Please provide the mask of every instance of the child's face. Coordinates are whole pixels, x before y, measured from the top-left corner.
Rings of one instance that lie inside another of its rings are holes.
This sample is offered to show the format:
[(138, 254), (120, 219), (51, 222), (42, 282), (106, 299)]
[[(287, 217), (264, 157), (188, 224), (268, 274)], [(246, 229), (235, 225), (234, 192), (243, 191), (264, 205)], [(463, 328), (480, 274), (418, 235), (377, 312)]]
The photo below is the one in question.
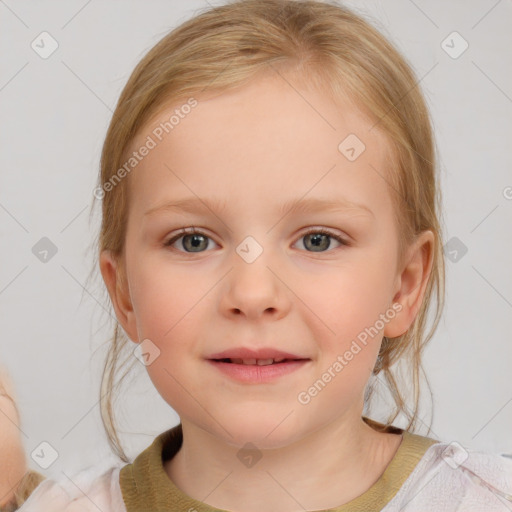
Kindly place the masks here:
[[(161, 112), (138, 135), (131, 148), (140, 149), (150, 134), (157, 144), (130, 174), (131, 197), (126, 240), (126, 263), (129, 291), (123, 312), (115, 308), (126, 332), (134, 341), (151, 340), (161, 353), (146, 369), (160, 394), (179, 414), (183, 422), (192, 422), (230, 443), (243, 445), (249, 439), (260, 447), (283, 446), (336, 420), (360, 421), (365, 387), (374, 367), (383, 335), (396, 336), (403, 332), (397, 311), (391, 308), (401, 283), (397, 262), (398, 235), (384, 161), (387, 147), (383, 138), (351, 105), (334, 105), (322, 94), (302, 89), (278, 76), (263, 78), (238, 91), (207, 100), (197, 96), (198, 104), (159, 143), (151, 130), (169, 119), (178, 105)], [(238, 348), (271, 348), (308, 359), (291, 372), (261, 383), (243, 382), (227, 374), (208, 359), (215, 353)], [(328, 200), (339, 205), (339, 209), (289, 213), (282, 205), (294, 201)], [(367, 148), (352, 162), (337, 147), (350, 134), (356, 134)], [(178, 238), (171, 247), (163, 245), (183, 227), (194, 227), (209, 238)], [(190, 209), (145, 213), (166, 203), (191, 199)], [(347, 241), (348, 247), (327, 236), (304, 236), (308, 228), (323, 228)], [(225, 209), (201, 207), (212, 201), (225, 203)], [(344, 202), (361, 204), (348, 208)]]

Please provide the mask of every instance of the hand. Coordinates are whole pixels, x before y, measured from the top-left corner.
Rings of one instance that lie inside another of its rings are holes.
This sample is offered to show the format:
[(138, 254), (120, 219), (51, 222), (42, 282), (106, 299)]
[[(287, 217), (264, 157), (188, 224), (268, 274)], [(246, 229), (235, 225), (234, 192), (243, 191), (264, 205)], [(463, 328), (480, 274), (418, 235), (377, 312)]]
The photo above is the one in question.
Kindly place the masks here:
[(24, 448), (22, 441), (20, 428), (20, 419), (15, 400), (14, 387), (11, 379), (5, 367), (0, 366), (0, 507), (4, 506), (13, 499), (18, 485), (22, 478), (28, 470)]

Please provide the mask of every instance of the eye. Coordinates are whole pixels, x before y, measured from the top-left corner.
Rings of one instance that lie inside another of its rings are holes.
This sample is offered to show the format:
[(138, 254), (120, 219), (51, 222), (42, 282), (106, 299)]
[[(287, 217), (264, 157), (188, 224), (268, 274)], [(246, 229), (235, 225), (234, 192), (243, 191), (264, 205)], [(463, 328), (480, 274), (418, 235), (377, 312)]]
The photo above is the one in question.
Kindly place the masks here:
[(331, 239), (336, 240), (341, 246), (347, 246), (350, 244), (338, 235), (322, 228), (315, 228), (311, 229), (301, 236), (300, 240), (304, 240), (303, 246), (307, 248), (312, 248), (312, 252), (324, 252), (331, 247)]
[(203, 252), (202, 249), (206, 249), (208, 246), (208, 240), (212, 240), (206, 234), (194, 228), (182, 228), (179, 232), (164, 243), (165, 247), (171, 246), (180, 239), (183, 239), (179, 245), (186, 250), (181, 252)]
[[(181, 249), (176, 249), (182, 252), (194, 253), (203, 252), (208, 248), (208, 241), (213, 241), (210, 237), (201, 231), (193, 228), (183, 228), (164, 243), (164, 247), (170, 247), (180, 240)], [(299, 240), (305, 240), (304, 247), (310, 252), (324, 252), (331, 247), (331, 239), (333, 239), (342, 246), (349, 246), (350, 244), (338, 235), (323, 228), (314, 228), (303, 234)]]

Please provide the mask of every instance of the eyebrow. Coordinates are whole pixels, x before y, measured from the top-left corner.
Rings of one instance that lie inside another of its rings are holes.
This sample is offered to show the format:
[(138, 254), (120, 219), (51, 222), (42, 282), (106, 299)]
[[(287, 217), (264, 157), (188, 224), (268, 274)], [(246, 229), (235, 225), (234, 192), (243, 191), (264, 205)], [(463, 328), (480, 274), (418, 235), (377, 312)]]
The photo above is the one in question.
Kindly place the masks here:
[[(314, 198), (304, 199), (300, 198), (291, 200), (281, 204), (278, 210), (278, 214), (283, 215), (305, 213), (354, 211), (360, 213), (374, 215), (373, 211), (366, 205), (347, 200), (343, 198), (333, 199), (326, 199)], [(216, 214), (221, 214), (226, 211), (229, 201), (225, 199), (222, 200), (217, 198), (203, 199), (196, 197), (190, 197), (167, 202), (149, 209), (144, 214), (144, 216), (150, 216), (158, 213), (171, 212), (178, 212), (193, 213), (210, 211)]]

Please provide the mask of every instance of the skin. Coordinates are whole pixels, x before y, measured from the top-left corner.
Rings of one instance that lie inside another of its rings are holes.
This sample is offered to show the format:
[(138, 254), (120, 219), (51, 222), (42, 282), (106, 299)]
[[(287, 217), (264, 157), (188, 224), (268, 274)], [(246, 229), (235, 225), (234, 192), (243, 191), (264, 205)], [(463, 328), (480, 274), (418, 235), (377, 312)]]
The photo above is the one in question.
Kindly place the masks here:
[(4, 506), (14, 498), (16, 489), (20, 481), (28, 469), (20, 430), (20, 419), (15, 405), (13, 384), (5, 368), (0, 368), (0, 507)]
[[(131, 192), (125, 258), (119, 261), (106, 250), (100, 256), (100, 267), (119, 321), (133, 343), (148, 339), (157, 346), (161, 354), (146, 368), (158, 392), (180, 416), (184, 435), (183, 446), (174, 458), (164, 464), (169, 478), (188, 495), (217, 508), (247, 512), (315, 510), (340, 506), (365, 492), (381, 475), (400, 445), (401, 435), (376, 432), (361, 420), (364, 392), (377, 357), (383, 335), (397, 337), (409, 328), (421, 304), (432, 262), (433, 234), (427, 230), (408, 248), (403, 266), (398, 267), (398, 233), (393, 217), (392, 195), (385, 180), (388, 149), (385, 137), (348, 101), (331, 102), (327, 95), (272, 72), (235, 91), (214, 95), (195, 96), (199, 104), (142, 160), (128, 178)], [(268, 384), (235, 383), (204, 360), (209, 354), (239, 347), (271, 347), (312, 359), (305, 367)], [(403, 308), (306, 406), (298, 402), (297, 395), (311, 386), (364, 329), (372, 324), (396, 302)], [(286, 215), (278, 210), (282, 203), (302, 197), (344, 199), (366, 205), (372, 213), (359, 209)], [(167, 212), (144, 216), (146, 211), (168, 201), (193, 196), (206, 200), (213, 197), (227, 200), (227, 210), (190, 213)], [(306, 228), (325, 228), (351, 242), (347, 247), (331, 238), (329, 247), (319, 252), (304, 236)], [(203, 252), (191, 252), (183, 237), (167, 247), (163, 245), (184, 226), (200, 228), (209, 238), (199, 240)], [(352, 163), (338, 151), (338, 144), (351, 132), (365, 142), (366, 150)], [(250, 234), (264, 250), (250, 265), (236, 253), (237, 246)], [(176, 105), (161, 110), (134, 139), (132, 149), (139, 148), (153, 128), (170, 116)], [(248, 442), (255, 444), (262, 456), (255, 466), (245, 467), (236, 454)]]

